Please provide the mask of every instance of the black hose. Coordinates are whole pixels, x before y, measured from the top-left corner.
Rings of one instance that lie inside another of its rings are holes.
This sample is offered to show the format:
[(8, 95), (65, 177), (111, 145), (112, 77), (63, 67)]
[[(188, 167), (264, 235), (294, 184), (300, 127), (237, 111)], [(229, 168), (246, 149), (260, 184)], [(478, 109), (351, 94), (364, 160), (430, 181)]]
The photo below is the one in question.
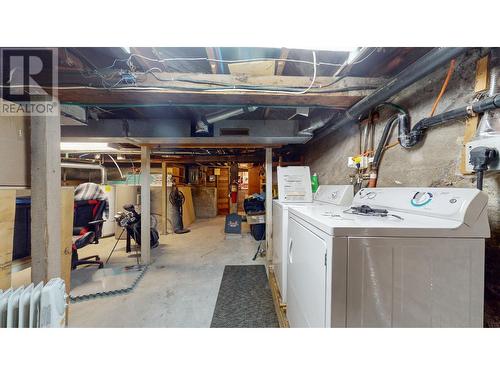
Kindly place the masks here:
[(406, 117), (407, 116), (401, 114), (397, 114), (390, 117), (385, 126), (380, 140), (378, 144), (377, 149), (374, 155), (372, 166), (373, 169), (377, 169), (380, 161), (383, 150), (387, 143), (388, 138), (393, 125), (395, 124), (400, 116), (402, 117)]
[(477, 172), (476, 170), (476, 181), (477, 189), (479, 190), (483, 190), (483, 172), (482, 170), (478, 170)]
[(372, 108), (389, 99), (412, 84), (418, 81), (459, 55), (465, 52), (468, 48), (462, 47), (460, 48), (435, 48), (412, 64), (370, 95), (365, 97), (343, 113), (339, 120), (332, 124), (327, 124), (320, 130), (313, 140), (317, 140), (335, 131), (339, 128), (349, 125), (357, 121)]
[(500, 108), (500, 94), (465, 106), (451, 110), (435, 116), (425, 118), (421, 120), (410, 130), (410, 123), (400, 122), (399, 125), (399, 142), (402, 147), (407, 148), (411, 148), (413, 147), (423, 140), (426, 130), (438, 126), (455, 119), (467, 117), (475, 114), (482, 113), (489, 110)]

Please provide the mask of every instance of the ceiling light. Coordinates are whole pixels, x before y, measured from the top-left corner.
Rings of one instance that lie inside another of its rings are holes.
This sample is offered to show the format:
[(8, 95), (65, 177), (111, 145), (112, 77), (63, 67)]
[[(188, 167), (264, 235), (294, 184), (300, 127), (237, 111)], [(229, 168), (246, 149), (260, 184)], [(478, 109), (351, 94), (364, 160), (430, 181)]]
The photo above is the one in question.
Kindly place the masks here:
[(117, 151), (117, 148), (110, 147), (108, 143), (98, 142), (61, 142), (60, 147), (61, 151), (84, 151), (88, 152), (107, 151)]

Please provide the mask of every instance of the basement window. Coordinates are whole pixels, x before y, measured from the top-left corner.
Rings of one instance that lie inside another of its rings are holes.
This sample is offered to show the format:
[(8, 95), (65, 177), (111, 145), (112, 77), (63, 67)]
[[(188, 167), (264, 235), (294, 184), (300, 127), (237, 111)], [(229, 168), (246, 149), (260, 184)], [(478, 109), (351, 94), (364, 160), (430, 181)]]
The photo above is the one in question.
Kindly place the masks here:
[(222, 136), (249, 136), (249, 129), (247, 128), (221, 128), (219, 133), (221, 137)]

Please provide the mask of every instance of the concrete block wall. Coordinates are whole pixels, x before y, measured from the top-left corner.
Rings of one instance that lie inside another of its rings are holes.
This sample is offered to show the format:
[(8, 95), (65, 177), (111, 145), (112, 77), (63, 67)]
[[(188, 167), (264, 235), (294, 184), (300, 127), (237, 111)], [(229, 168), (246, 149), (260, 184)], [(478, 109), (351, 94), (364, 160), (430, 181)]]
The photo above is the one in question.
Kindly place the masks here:
[[(398, 146), (386, 150), (382, 158), (379, 170), (378, 186), (383, 187), (390, 186), (475, 187), (475, 177), (472, 175), (462, 176), (459, 169), (461, 147), (464, 131), (465, 120), (459, 120), (428, 131), (425, 140), (418, 146), (410, 150), (406, 150)], [(347, 158), (359, 153), (360, 134), (358, 124), (341, 129), (314, 143), (306, 144), (305, 149), (306, 164), (311, 167), (311, 173), (318, 173), (320, 184), (342, 184), (349, 183), (349, 175), (355, 171), (347, 167)], [(457, 59), (457, 64), (447, 90), (440, 102), (436, 114), (458, 107), (470, 102), (474, 96), (474, 88), (476, 61), (486, 52), (479, 49), (474, 49)], [(412, 124), (429, 115), (434, 101), (440, 90), (449, 66), (444, 67), (406, 89), (391, 101), (408, 109), (412, 120)], [(500, 248), (500, 201), (499, 197), (500, 173), (485, 176), (484, 190), (489, 196), (488, 210), (491, 229), (491, 239), (487, 241), (487, 249), (494, 251), (486, 255), (498, 259), (497, 263), (500, 272), (500, 256), (496, 254)], [(393, 112), (384, 110), (376, 126), (375, 144), (379, 140), (386, 120)], [(397, 129), (393, 129), (389, 143), (397, 142)]]

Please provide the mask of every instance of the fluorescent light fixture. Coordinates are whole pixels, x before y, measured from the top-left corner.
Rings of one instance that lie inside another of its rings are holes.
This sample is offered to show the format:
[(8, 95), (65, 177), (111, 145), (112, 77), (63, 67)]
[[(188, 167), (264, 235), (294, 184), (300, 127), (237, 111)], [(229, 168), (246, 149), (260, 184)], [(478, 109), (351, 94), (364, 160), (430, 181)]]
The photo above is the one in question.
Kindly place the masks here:
[(81, 151), (92, 152), (117, 151), (117, 149), (110, 147), (108, 143), (98, 142), (61, 142), (60, 147), (61, 151)]
[(121, 47), (126, 53), (130, 55), (131, 54), (131, 50), (130, 47)]

